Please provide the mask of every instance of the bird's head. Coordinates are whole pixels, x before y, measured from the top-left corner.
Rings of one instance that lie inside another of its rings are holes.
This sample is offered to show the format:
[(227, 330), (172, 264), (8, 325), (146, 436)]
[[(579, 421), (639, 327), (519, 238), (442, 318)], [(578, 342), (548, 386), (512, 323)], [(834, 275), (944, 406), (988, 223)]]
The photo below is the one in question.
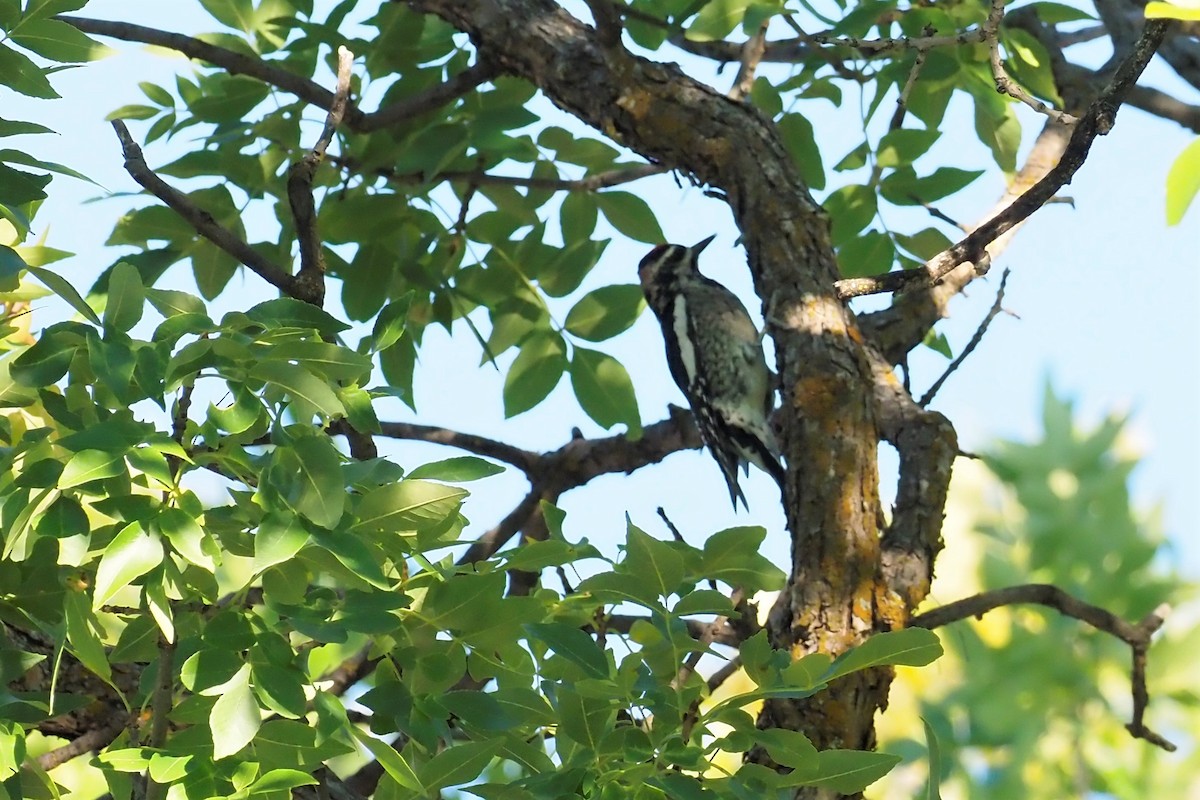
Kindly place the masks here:
[(699, 255), (713, 240), (716, 236), (711, 236), (690, 247), (677, 244), (660, 244), (654, 247), (641, 261), (638, 269), (640, 282), (648, 297), (657, 287), (661, 287), (679, 278), (680, 276), (697, 272)]

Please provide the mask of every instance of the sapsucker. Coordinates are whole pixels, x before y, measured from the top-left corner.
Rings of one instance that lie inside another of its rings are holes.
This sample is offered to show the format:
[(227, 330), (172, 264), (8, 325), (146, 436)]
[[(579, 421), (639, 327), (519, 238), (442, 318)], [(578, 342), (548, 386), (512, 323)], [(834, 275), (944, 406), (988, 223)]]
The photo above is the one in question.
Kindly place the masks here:
[(744, 306), (730, 290), (698, 272), (698, 254), (716, 237), (710, 237), (691, 247), (674, 244), (657, 245), (639, 264), (639, 277), (643, 292), (662, 329), (670, 372), (689, 402), (702, 437), (723, 472), (735, 509), (739, 498), (745, 507), (747, 502), (738, 482), (738, 467), (747, 472), (749, 462), (769, 473), (783, 490), (785, 475), (769, 419), (774, 406), (772, 375), (766, 364), (759, 333)]

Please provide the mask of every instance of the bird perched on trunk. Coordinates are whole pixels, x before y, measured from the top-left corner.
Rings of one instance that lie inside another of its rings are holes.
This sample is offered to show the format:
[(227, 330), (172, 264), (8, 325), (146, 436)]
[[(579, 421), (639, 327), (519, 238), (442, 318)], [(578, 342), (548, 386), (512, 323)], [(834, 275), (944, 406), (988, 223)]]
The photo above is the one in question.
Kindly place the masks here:
[(702, 437), (723, 472), (735, 508), (739, 499), (747, 509), (746, 499), (738, 483), (738, 467), (747, 473), (750, 462), (769, 473), (783, 489), (785, 474), (769, 419), (774, 406), (772, 378), (764, 357), (760, 334), (742, 303), (728, 289), (698, 272), (698, 255), (716, 237), (710, 237), (691, 247), (674, 244), (657, 245), (639, 264), (639, 278), (647, 302), (659, 321), (666, 344), (666, 353), (671, 375), (688, 400)]

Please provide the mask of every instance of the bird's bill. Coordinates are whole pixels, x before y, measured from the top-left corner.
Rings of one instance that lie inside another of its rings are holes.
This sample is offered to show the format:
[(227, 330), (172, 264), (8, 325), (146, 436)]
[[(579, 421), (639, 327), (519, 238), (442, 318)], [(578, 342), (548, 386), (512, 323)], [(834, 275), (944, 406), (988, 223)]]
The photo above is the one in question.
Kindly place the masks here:
[(698, 254), (706, 248), (716, 237), (715, 234), (706, 238), (689, 248), (692, 253)]

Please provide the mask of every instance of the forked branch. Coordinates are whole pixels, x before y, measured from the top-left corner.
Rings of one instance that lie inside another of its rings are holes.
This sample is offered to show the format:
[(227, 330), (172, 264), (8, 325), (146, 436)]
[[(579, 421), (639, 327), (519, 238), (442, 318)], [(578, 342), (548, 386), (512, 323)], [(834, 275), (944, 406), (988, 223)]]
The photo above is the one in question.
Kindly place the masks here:
[(990, 243), (1020, 223), (1044, 205), (1069, 183), (1086, 159), (1095, 138), (1111, 131), (1118, 110), (1161, 43), (1168, 27), (1161, 19), (1147, 22), (1129, 57), (1120, 65), (1108, 86), (1090, 105), (1077, 124), (1059, 163), (1045, 176), (1004, 210), (953, 246), (943, 251), (919, 268), (897, 271), (874, 277), (843, 279), (834, 284), (843, 299), (872, 294), (897, 291), (935, 283), (959, 265), (979, 257)]
[(1132, 662), (1131, 682), (1133, 703), (1132, 720), (1125, 726), (1132, 736), (1143, 739), (1169, 752), (1176, 750), (1175, 745), (1145, 725), (1144, 716), (1149, 700), (1145, 671), (1147, 654), (1153, 635), (1163, 624), (1171, 609), (1164, 603), (1137, 624), (1131, 624), (1103, 608), (1084, 602), (1056, 586), (1047, 584), (1027, 584), (981, 593), (940, 607), (911, 618), (910, 626), (932, 629), (972, 617), (979, 619), (986, 613), (1000, 607), (1022, 604), (1036, 604), (1055, 609), (1063, 615), (1083, 622), (1126, 643), (1131, 648)]

